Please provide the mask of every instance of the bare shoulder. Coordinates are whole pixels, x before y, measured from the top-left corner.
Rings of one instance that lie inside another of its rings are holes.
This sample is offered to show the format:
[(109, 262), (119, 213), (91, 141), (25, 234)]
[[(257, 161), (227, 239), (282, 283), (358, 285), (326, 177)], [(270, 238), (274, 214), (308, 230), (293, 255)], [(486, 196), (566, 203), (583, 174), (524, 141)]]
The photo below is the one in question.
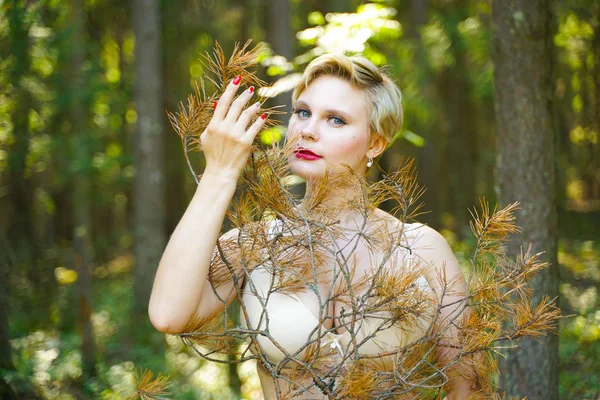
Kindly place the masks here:
[(415, 257), (419, 260), (424, 268), (423, 272), (430, 285), (439, 287), (443, 285), (441, 281), (443, 276), (447, 282), (452, 282), (452, 286), (457, 293), (465, 293), (466, 289), (465, 279), (459, 264), (452, 250), (444, 236), (434, 229), (421, 223), (404, 223), (387, 213), (382, 211), (375, 214), (387, 222), (389, 231), (398, 230), (402, 233), (403, 238), (402, 243), (411, 253)]
[(389, 232), (401, 232), (409, 247), (415, 251), (434, 250), (449, 246), (444, 237), (434, 229), (421, 223), (409, 223), (403, 222), (383, 210), (377, 209), (375, 212), (376, 221), (384, 224)]
[(446, 240), (439, 232), (427, 225), (420, 223), (406, 223), (403, 228), (405, 237), (409, 244), (409, 245), (413, 245), (413, 250), (423, 256), (430, 257), (434, 256), (434, 253), (446, 252), (451, 250)]
[(241, 227), (234, 227), (227, 231), (222, 234), (219, 238), (220, 241), (228, 241), (239, 242), (240, 245), (243, 242), (247, 242), (255, 237), (259, 233), (267, 234), (266, 233), (271, 225), (269, 221), (254, 221), (245, 224)]

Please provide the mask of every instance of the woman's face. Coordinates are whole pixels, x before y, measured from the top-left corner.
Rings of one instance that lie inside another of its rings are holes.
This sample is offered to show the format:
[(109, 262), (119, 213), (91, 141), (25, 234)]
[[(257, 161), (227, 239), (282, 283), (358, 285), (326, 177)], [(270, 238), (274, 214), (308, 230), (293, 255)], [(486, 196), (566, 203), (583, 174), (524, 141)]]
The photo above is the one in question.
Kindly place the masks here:
[(288, 140), (296, 144), (296, 151), (291, 155), (289, 160), (292, 172), (305, 179), (322, 177), (329, 168), (333, 173), (345, 170), (344, 163), (361, 174), (366, 170), (370, 138), (368, 113), (365, 100), (361, 92), (344, 79), (334, 76), (325, 75), (317, 78), (304, 90), (293, 105), (293, 112), (288, 129)]

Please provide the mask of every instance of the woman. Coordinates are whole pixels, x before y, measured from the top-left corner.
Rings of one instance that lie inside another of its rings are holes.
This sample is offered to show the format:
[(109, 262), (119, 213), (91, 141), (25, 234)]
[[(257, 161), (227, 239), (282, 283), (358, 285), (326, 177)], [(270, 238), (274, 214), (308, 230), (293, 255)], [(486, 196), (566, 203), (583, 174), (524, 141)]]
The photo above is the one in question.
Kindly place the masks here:
[[(464, 399), (475, 392), (475, 383), (458, 360), (452, 343), (458, 335), (449, 321), (456, 321), (465, 311), (466, 284), (456, 259), (444, 238), (428, 226), (402, 222), (381, 210), (362, 202), (365, 193), (353, 178), (362, 178), (402, 125), (401, 93), (394, 83), (365, 58), (325, 54), (309, 64), (293, 94), (293, 111), (288, 130), (288, 143), (293, 150), (289, 156), (290, 170), (307, 181), (305, 200), (295, 207), (298, 217), (281, 216), (264, 224), (266, 238), (261, 244), (265, 258), (252, 268), (242, 267), (243, 248), (226, 262), (233, 272), (228, 280), (215, 285), (209, 280), (211, 261), (223, 251), (215, 246), (238, 180), (246, 166), (253, 140), (263, 127), (266, 116), (257, 117), (259, 103), (246, 107), (255, 93), (252, 86), (235, 98), (241, 83), (239, 76), (231, 82), (215, 106), (214, 115), (200, 139), (206, 159), (206, 169), (191, 202), (168, 243), (157, 271), (149, 307), (150, 320), (160, 332), (174, 334), (186, 331), (192, 321), (213, 318), (236, 298), (241, 298), (242, 322), (251, 332), (261, 332), (251, 336), (265, 398), (332, 398), (350, 396), (357, 398), (397, 398), (400, 393), (413, 399), (420, 386), (397, 381), (400, 350), (423, 344), (422, 337), (433, 337), (433, 325), (438, 327), (436, 354), (448, 399)], [(273, 243), (292, 237), (319, 236), (307, 221), (320, 211), (332, 222), (320, 237), (272, 254)], [(367, 392), (358, 395), (359, 383), (350, 388), (351, 376), (367, 376), (371, 365), (356, 360), (380, 360), (381, 371), (386, 363), (396, 375), (377, 374)], [(306, 276), (295, 279), (286, 289), (278, 263), (295, 259), (311, 267)], [(243, 236), (238, 228), (222, 235), (218, 242), (233, 243)], [(289, 369), (290, 360), (301, 366), (292, 373)], [(433, 381), (422, 381), (422, 386), (431, 386)], [(298, 247), (304, 249), (302, 254), (294, 253)], [(371, 243), (375, 236), (380, 244)]]

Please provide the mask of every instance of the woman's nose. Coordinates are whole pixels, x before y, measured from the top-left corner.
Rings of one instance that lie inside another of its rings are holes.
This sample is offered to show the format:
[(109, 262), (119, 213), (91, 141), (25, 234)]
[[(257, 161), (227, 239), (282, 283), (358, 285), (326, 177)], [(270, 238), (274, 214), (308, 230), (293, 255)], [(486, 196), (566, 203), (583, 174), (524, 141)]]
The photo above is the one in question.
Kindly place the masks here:
[(300, 134), (303, 139), (317, 140), (318, 139), (318, 135), (317, 128), (315, 121), (312, 119), (304, 122), (306, 123), (304, 124), (300, 127)]

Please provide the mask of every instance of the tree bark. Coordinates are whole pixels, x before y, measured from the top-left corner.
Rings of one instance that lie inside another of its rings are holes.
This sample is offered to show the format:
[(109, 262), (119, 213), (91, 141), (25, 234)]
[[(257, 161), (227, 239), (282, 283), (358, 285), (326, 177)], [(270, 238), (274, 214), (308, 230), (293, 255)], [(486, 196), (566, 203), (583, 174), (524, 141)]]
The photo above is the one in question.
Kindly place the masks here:
[(133, 213), (135, 265), (134, 270), (134, 321), (147, 321), (147, 309), (154, 277), (166, 241), (165, 228), (165, 218), (163, 142), (163, 124), (164, 112), (161, 108), (162, 100), (160, 7), (158, 0), (134, 0), (132, 7), (132, 23), (136, 40), (134, 69), (135, 75), (134, 96), (137, 113), (137, 122), (134, 143), (134, 163), (136, 171), (133, 188)]
[[(531, 282), (534, 303), (538, 303), (542, 296), (548, 295), (553, 299), (558, 293), (555, 139), (551, 113), (551, 35), (549, 31), (550, 0), (494, 0), (492, 16), (493, 53), (496, 102), (498, 155), (496, 168), (499, 199), (502, 206), (517, 200), (521, 203), (521, 211), (517, 213), (517, 222), (523, 231), (509, 242), (508, 251), (513, 257), (519, 253), (521, 247), (533, 242), (533, 253), (544, 251), (543, 258), (550, 263), (550, 267), (539, 273)], [(509, 396), (527, 397), (531, 400), (552, 400), (558, 398), (558, 336), (551, 334), (538, 340), (524, 340), (500, 362), (502, 386)]]
[[(14, 103), (11, 117), (12, 127), (12, 141), (9, 145), (7, 156), (6, 185), (7, 196), (0, 198), (3, 207), (3, 211), (0, 216), (0, 226), (5, 230), (5, 248), (2, 252), (10, 252), (15, 255), (11, 262), (12, 274), (8, 277), (17, 276), (25, 278), (31, 288), (27, 293), (37, 304), (42, 297), (37, 294), (43, 292), (42, 283), (42, 273), (36, 269), (35, 265), (37, 250), (33, 224), (33, 182), (26, 172), (26, 162), (30, 148), (31, 134), (28, 119), (29, 112), (32, 107), (32, 98), (30, 90), (25, 87), (24, 83), (31, 66), (31, 61), (29, 53), (30, 45), (29, 32), (32, 24), (25, 18), (25, 5), (15, 1), (7, 1), (5, 4), (10, 46), (8, 50), (14, 60), (8, 64), (8, 80), (14, 86), (13, 90), (7, 92)], [(10, 280), (5, 288), (10, 290)]]
[[(18, 263), (18, 254), (22, 253), (17, 247), (24, 239), (26, 244), (31, 232), (30, 207), (25, 191), (29, 192), (30, 185), (25, 184), (25, 161), (29, 146), (29, 133), (26, 114), (20, 107), (28, 106), (23, 101), (28, 99), (27, 92), (20, 88), (20, 75), (29, 68), (29, 59), (27, 51), (28, 46), (29, 28), (23, 24), (23, 17), (24, 11), (16, 1), (8, 1), (5, 6), (7, 19), (9, 23), (9, 31), (10, 49), (16, 62), (10, 72), (10, 81), (15, 83), (15, 111), (12, 116), (14, 141), (8, 153), (7, 176), (8, 196), (2, 202), (3, 213), (0, 217), (0, 345), (0, 370), (14, 370), (10, 345), (8, 304), (11, 270), (16, 272), (22, 267)], [(0, 375), (0, 398), (16, 398), (9, 384)], [(31, 255), (26, 247), (25, 252)]]
[[(15, 370), (12, 360), (12, 354), (10, 342), (10, 337), (8, 323), (8, 296), (6, 283), (8, 276), (8, 267), (9, 263), (8, 256), (8, 248), (5, 248), (0, 259), (0, 371), (11, 371)], [(4, 380), (1, 372), (0, 373), (0, 398), (12, 400), (18, 398), (9, 383)], [(6, 243), (4, 232), (0, 232), (0, 240), (3, 248)]]
[(84, 106), (85, 83), (83, 73), (83, 66), (85, 59), (84, 32), (84, 5), (82, 0), (71, 0), (72, 51), (71, 56), (71, 62), (73, 73), (70, 98), (73, 127), (74, 163), (75, 171), (74, 175), (73, 210), (74, 216), (73, 249), (73, 265), (78, 274), (77, 285), (77, 300), (79, 304), (79, 312), (78, 323), (81, 336), (81, 347), (83, 379), (90, 378), (96, 375), (95, 362), (94, 338), (91, 317), (92, 312), (91, 293), (90, 254), (91, 247), (90, 242), (91, 227), (90, 204), (91, 159), (89, 145), (90, 140), (86, 123), (86, 112)]
[[(437, 179), (437, 173), (439, 160), (436, 156), (436, 146), (435, 133), (430, 127), (424, 124), (415, 127), (418, 133), (423, 136), (426, 142), (423, 147), (416, 149), (416, 157), (420, 183), (427, 189), (421, 199), (424, 204), (423, 211), (433, 211), (419, 216), (419, 221), (435, 228), (439, 228), (440, 224), (438, 201), (437, 202), (438, 194), (436, 189)], [(432, 79), (431, 74), (431, 70), (422, 40), (420, 32), (421, 28), (427, 23), (429, 4), (429, 0), (410, 0), (410, 18), (406, 20), (407, 30), (407, 36), (414, 42), (419, 77), (425, 92), (427, 92), (427, 86), (431, 84)]]
[[(439, 75), (437, 80), (438, 92), (441, 98), (443, 123), (435, 141), (437, 149), (438, 180), (436, 184), (438, 204), (435, 212), (451, 216), (451, 220), (447, 219), (450, 224), (449, 228), (462, 236), (467, 230), (470, 215), (468, 211), (476, 202), (476, 177), (473, 173), (477, 165), (478, 138), (476, 132), (477, 108), (472, 100), (473, 88), (468, 73), (469, 66), (467, 60), (466, 46), (458, 30), (458, 23), (468, 17), (468, 11), (460, 2), (450, 2), (445, 5), (447, 19), (445, 24), (451, 43), (449, 51), (454, 55), (455, 63)], [(442, 171), (453, 171), (445, 175)]]
[[(267, 19), (266, 28), (266, 41), (271, 44), (275, 54), (283, 56), (289, 61), (293, 56), (293, 33), (291, 27), (290, 5), (288, 0), (270, 0), (269, 3), (268, 11), (265, 15)], [(272, 104), (281, 105), (286, 106), (281, 109), (289, 114), (291, 111), (291, 97), (290, 93), (283, 93), (272, 99)], [(281, 118), (282, 124), (287, 124), (289, 117)]]

